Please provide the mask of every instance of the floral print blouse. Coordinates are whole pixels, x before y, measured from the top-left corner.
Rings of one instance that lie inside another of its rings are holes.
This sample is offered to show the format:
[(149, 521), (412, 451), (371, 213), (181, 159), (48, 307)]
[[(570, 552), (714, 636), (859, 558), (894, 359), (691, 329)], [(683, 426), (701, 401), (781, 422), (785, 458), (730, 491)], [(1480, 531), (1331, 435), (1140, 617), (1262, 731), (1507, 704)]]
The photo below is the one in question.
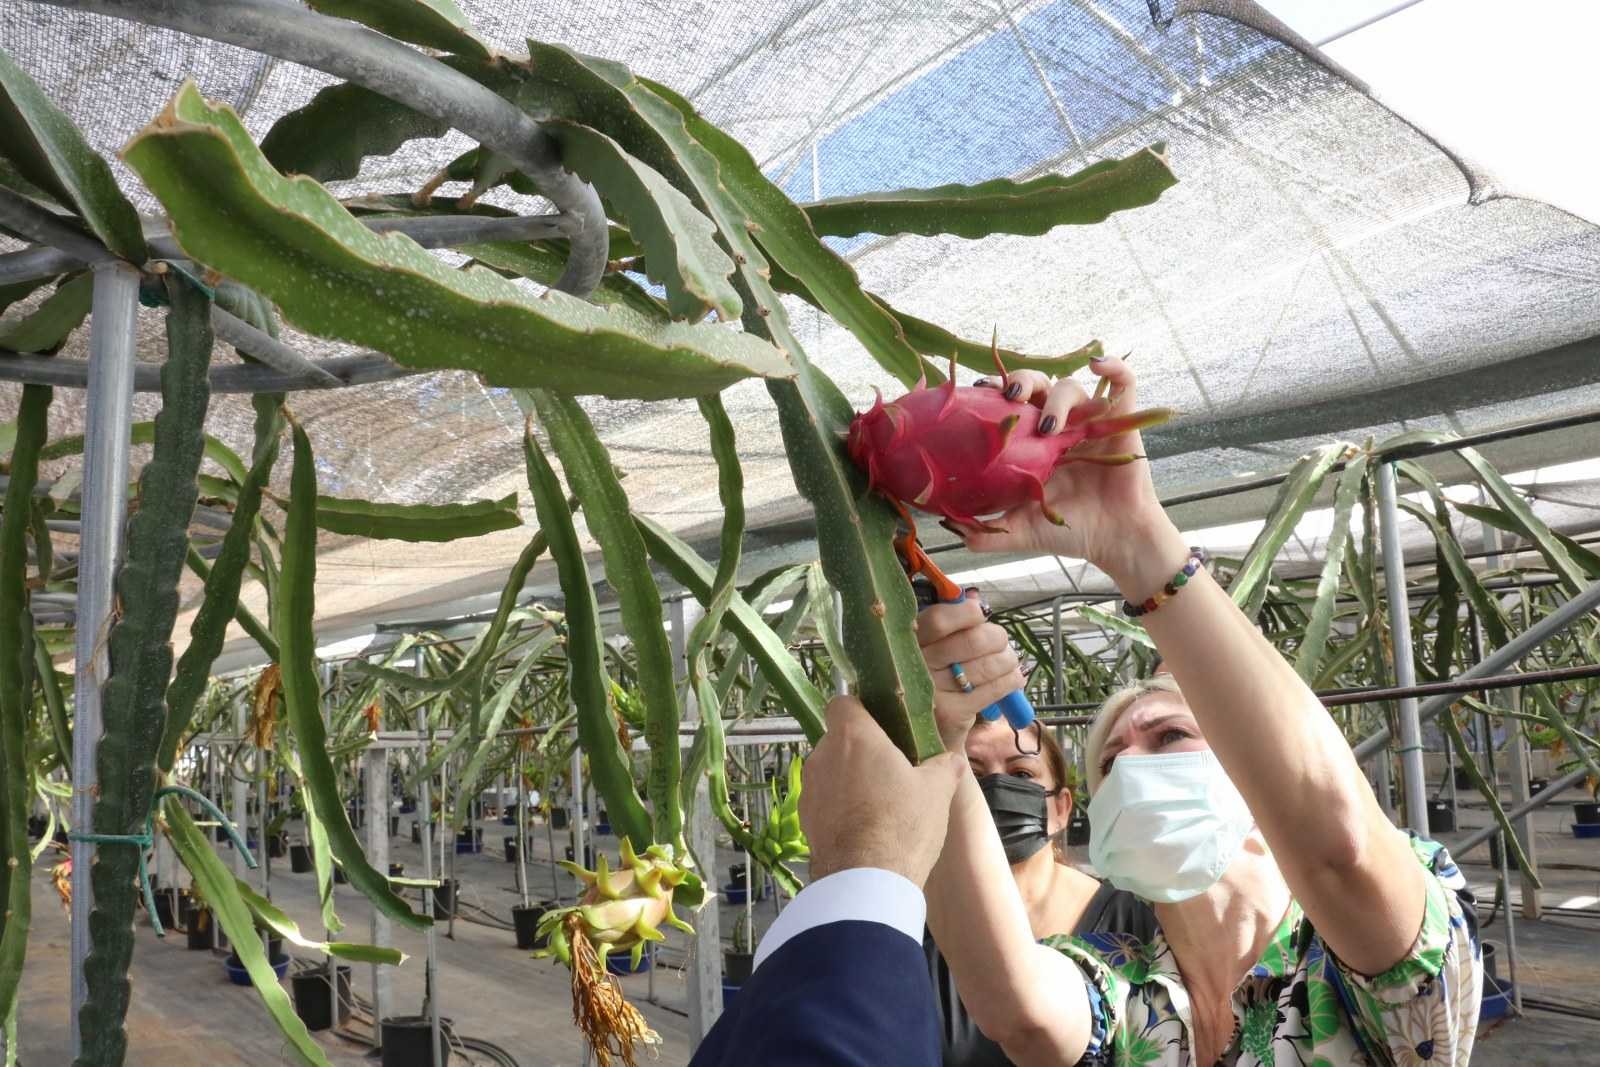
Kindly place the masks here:
[[(1424, 923), (1411, 951), (1389, 970), (1370, 979), (1353, 971), (1333, 956), (1295, 902), (1232, 998), (1236, 1030), (1218, 1062), (1229, 1067), (1363, 1067), (1374, 1065), (1464, 1067), (1470, 1058), (1479, 1011), (1482, 965), (1472, 896), (1456, 866), (1439, 843), (1412, 837), (1413, 852), (1429, 872)], [(1129, 935), (1100, 933), (1077, 937), (1053, 937), (1044, 942), (1075, 961), (1088, 979), (1094, 1035), (1081, 1064), (1094, 1067), (1193, 1067), (1188, 996), (1171, 950), (1161, 934), (1144, 943)]]

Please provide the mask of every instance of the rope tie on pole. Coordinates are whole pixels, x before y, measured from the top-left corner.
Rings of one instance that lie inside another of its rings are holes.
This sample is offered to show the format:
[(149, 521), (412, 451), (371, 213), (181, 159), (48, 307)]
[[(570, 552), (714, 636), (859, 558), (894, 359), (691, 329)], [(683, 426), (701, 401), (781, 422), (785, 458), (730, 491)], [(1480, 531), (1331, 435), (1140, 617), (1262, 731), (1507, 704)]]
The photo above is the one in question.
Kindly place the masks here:
[(156, 935), (164, 938), (165, 932), (158, 916), (147, 868), (146, 851), (153, 847), (153, 823), (156, 803), (165, 795), (180, 795), (199, 803), (218, 820), (234, 847), (240, 850), (249, 869), (256, 869), (258, 863), (231, 823), (209, 798), (185, 786), (172, 785), (160, 788), (154, 793), (150, 810), (146, 814), (143, 832), (131, 834), (107, 834), (84, 832), (69, 832), (67, 840), (98, 844), (123, 844), (138, 847), (139, 879), (142, 896)]

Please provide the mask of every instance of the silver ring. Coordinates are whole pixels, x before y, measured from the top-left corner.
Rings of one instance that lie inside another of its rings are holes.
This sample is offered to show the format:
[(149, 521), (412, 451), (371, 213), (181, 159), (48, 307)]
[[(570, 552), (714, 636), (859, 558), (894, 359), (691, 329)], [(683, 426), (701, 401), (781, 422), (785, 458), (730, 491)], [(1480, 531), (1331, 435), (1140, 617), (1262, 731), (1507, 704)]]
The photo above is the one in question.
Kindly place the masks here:
[(958, 662), (950, 664), (949, 669), (954, 680), (963, 693), (968, 694), (972, 693), (975, 688), (965, 675), (964, 667)]

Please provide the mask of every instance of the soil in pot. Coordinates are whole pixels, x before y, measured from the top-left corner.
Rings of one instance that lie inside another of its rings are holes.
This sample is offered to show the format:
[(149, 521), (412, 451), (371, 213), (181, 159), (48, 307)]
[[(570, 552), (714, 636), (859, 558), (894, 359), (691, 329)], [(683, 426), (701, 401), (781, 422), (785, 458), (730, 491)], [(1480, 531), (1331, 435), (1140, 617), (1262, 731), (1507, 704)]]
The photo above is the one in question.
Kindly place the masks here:
[[(291, 982), (295, 1011), (309, 1031), (327, 1030), (331, 1024), (332, 1008), (326, 966), (291, 975)], [(339, 1021), (343, 1021), (350, 1014), (352, 967), (341, 964), (337, 969), (339, 992)]]
[(753, 965), (753, 953), (737, 953), (730, 951), (723, 951), (724, 962), (723, 977), (725, 983), (741, 987), (749, 979)]
[(527, 906), (513, 906), (511, 910), (515, 930), (517, 947), (526, 951), (543, 947), (546, 939), (538, 938), (536, 930), (540, 920), (547, 910), (555, 906), (551, 901), (545, 901)]
[(426, 1016), (406, 1016), (402, 1017), (388, 1017), (382, 1020), (382, 1067), (446, 1067), (450, 1058), (450, 1038), (453, 1034), (449, 1020), (441, 1018), (441, 1058), (435, 1066), (433, 1058), (431, 1020)]
[(289, 848), (290, 869), (292, 873), (310, 873), (314, 868), (312, 852), (310, 846), (306, 844), (291, 844)]
[(1581, 825), (1600, 824), (1600, 802), (1590, 801), (1588, 802), (1578, 802), (1573, 805), (1575, 821)]
[(455, 894), (459, 884), (458, 880), (450, 879), (444, 881), (439, 885), (433, 888), (433, 911), (435, 920), (448, 920), (451, 916), (455, 900)]

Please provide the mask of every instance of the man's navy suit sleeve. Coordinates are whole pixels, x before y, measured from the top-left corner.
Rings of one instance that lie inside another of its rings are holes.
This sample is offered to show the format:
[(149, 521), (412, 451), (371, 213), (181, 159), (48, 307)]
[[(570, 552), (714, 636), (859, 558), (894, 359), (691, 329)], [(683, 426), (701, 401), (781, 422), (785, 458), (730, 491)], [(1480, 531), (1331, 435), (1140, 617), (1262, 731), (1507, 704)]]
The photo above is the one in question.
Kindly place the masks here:
[(813, 927), (788, 939), (759, 965), (692, 1058), (690, 1067), (938, 1067), (941, 1055), (933, 990), (920, 943), (899, 930), (877, 921), (844, 920)]

